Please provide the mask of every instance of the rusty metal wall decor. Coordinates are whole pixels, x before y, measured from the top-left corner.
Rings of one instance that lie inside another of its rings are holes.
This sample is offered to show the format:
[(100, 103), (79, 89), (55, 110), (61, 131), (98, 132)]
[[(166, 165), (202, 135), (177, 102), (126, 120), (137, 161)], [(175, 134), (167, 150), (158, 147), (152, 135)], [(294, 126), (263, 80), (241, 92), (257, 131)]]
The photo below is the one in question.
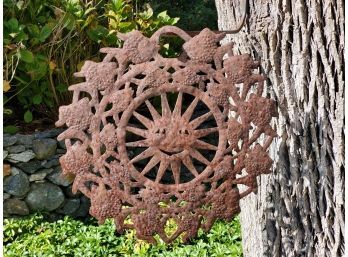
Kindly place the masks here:
[[(149, 39), (137, 31), (118, 35), (124, 41), (123, 48), (102, 48), (101, 52), (107, 54), (101, 63), (86, 61), (77, 76), (85, 78), (85, 82), (70, 86), (69, 90), (73, 91), (73, 102), (69, 105), (60, 107), (57, 126), (65, 125), (69, 128), (57, 138), (66, 142), (67, 152), (60, 160), (64, 174), (74, 174), (73, 192), (79, 190), (91, 199), (90, 213), (102, 223), (107, 218), (114, 218), (118, 233), (134, 227), (138, 238), (155, 244), (154, 235), (159, 235), (167, 244), (182, 234), (184, 241), (196, 236), (199, 228), (208, 231), (216, 219), (230, 219), (240, 211), (239, 200), (257, 189), (256, 177), (270, 172), (272, 161), (266, 151), (276, 134), (270, 125), (271, 118), (277, 116), (274, 101), (261, 96), (265, 78), (253, 72), (260, 64), (247, 55), (232, 55), (232, 42), (221, 46), (219, 42), (226, 34), (216, 34), (206, 28), (193, 38), (177, 27), (167, 26), (160, 29)], [(175, 33), (184, 40), (182, 55), (178, 58), (164, 58), (158, 53), (160, 36), (166, 33)], [(165, 227), (169, 219), (174, 219), (177, 225), (177, 231), (171, 235), (166, 234)], [(244, 189), (237, 187), (238, 183), (244, 185)], [(132, 222), (124, 222), (128, 217)]]

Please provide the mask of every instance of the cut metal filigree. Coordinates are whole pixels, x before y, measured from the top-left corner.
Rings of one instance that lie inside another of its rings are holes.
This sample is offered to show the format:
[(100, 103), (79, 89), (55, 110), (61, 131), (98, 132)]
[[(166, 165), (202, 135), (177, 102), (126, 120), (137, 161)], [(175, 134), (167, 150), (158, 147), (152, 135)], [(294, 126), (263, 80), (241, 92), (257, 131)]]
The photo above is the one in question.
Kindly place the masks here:
[[(119, 35), (124, 42), (123, 49), (104, 48), (100, 51), (107, 54), (101, 63), (86, 61), (80, 72), (75, 76), (85, 77), (85, 82), (70, 86), (69, 90), (73, 91), (73, 102), (69, 105), (60, 107), (58, 126), (66, 124), (68, 128), (57, 138), (66, 142), (67, 152), (60, 160), (64, 174), (75, 174), (73, 192), (80, 191), (91, 199), (90, 213), (102, 223), (107, 218), (114, 218), (118, 233), (135, 227), (138, 238), (155, 243), (154, 235), (159, 235), (167, 244), (182, 234), (184, 241), (196, 236), (199, 229), (209, 230), (216, 219), (230, 219), (239, 212), (239, 200), (257, 189), (256, 177), (270, 172), (272, 162), (266, 151), (276, 134), (270, 125), (271, 119), (277, 115), (274, 101), (262, 96), (265, 77), (253, 72), (260, 64), (247, 55), (232, 55), (232, 43), (220, 46), (219, 41), (225, 36), (205, 29), (193, 38), (177, 27), (167, 26), (160, 29), (149, 39), (137, 31)], [(184, 39), (183, 52), (181, 58), (164, 58), (158, 54), (160, 36), (169, 32), (176, 34)], [(170, 236), (165, 231), (166, 223), (171, 219), (177, 223), (177, 230)]]

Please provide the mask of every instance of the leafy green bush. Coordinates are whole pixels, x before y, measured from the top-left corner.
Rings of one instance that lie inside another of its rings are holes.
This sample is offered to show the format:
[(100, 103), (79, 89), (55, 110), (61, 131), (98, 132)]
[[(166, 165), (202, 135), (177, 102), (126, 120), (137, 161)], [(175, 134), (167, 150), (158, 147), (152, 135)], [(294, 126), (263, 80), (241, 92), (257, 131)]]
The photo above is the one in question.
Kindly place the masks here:
[[(145, 35), (150, 35), (159, 28), (165, 25), (174, 25), (179, 19), (169, 17), (165, 10), (155, 15), (149, 5), (145, 5), (143, 9), (135, 10), (131, 0), (102, 0), (98, 1), (60, 0), (4, 0), (4, 82), (3, 86), (5, 114), (18, 116), (17, 110), (22, 113), (24, 121), (30, 123), (37, 116), (45, 116), (55, 120), (58, 106), (71, 102), (71, 95), (67, 90), (67, 86), (76, 82), (72, 74), (82, 67), (84, 60), (89, 59), (100, 61), (101, 57), (97, 51), (104, 46), (119, 47), (121, 42), (116, 35), (118, 31), (127, 32), (136, 29), (143, 31)], [(17, 109), (19, 101), (21, 108)]]
[(201, 256), (222, 257), (228, 256), (237, 257), (242, 256), (240, 228), (238, 217), (230, 222), (217, 221), (210, 232), (206, 234), (200, 231), (198, 237), (189, 244), (183, 244), (178, 238), (172, 245), (166, 245), (160, 239), (158, 245), (152, 245), (140, 240), (136, 239), (134, 230), (128, 231), (123, 235), (115, 235), (114, 223), (109, 219), (102, 225), (98, 226), (95, 220), (91, 219), (86, 223), (67, 217), (62, 220), (51, 223), (44, 221), (43, 216), (39, 215), (34, 215), (25, 219), (5, 219), (4, 224), (4, 257), (31, 256), (49, 256), (56, 257), (67, 256), (86, 257), (91, 256), (95, 257), (102, 256), (159, 256), (166, 257), (175, 256), (179, 257), (190, 256), (203, 257)]

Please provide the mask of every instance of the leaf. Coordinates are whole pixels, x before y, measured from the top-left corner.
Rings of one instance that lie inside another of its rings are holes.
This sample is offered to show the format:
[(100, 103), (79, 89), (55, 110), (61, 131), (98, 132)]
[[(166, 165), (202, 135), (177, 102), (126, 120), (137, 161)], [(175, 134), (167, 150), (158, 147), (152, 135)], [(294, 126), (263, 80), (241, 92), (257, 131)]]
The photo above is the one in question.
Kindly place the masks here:
[(12, 110), (8, 108), (4, 108), (3, 113), (6, 115), (12, 115), (13, 113), (13, 111)]
[(9, 125), (4, 127), (4, 132), (8, 134), (16, 134), (18, 131), (20, 129), (13, 125)]
[(177, 23), (180, 19), (179, 17), (176, 17), (172, 19), (171, 25), (173, 25)]
[(3, 81), (3, 92), (6, 92), (10, 90), (11, 86), (9, 82), (10, 81), (4, 80)]
[(9, 126), (5, 126), (3, 130), (5, 131), (3, 132), (10, 134), (14, 134), (18, 132), (19, 130), (20, 129), (13, 125), (7, 125)]
[(170, 18), (169, 15), (168, 15), (166, 10), (162, 12), (157, 15), (157, 19), (158, 18), (166, 20)]
[(38, 94), (34, 96), (32, 100), (33, 104), (37, 105), (42, 103), (42, 95)]
[(56, 86), (57, 91), (61, 93), (67, 92), (67, 86), (63, 84), (58, 84), (60, 85)]
[(27, 124), (28, 123), (32, 122), (33, 118), (32, 112), (28, 110), (27, 110), (24, 115), (24, 120)]
[(19, 58), (25, 62), (30, 63), (32, 63), (34, 60), (34, 56), (32, 52), (28, 50), (24, 49), (20, 49), (19, 52)]
[(18, 29), (18, 20), (16, 18), (12, 18), (6, 22), (5, 25), (9, 30), (13, 31), (17, 31)]
[(40, 32), (39, 39), (42, 43), (43, 42), (49, 37), (52, 32), (52, 29), (50, 25), (46, 24), (41, 30)]
[(94, 10), (96, 10), (96, 8), (95, 7), (91, 7), (87, 9), (86, 9), (84, 13), (84, 16), (86, 16), (91, 12)]

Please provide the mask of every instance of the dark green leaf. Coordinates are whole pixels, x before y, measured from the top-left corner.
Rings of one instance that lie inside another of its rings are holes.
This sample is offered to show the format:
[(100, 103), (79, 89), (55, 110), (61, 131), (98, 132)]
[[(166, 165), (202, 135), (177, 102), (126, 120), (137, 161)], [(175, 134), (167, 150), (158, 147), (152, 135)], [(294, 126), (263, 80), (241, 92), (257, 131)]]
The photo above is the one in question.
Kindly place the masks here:
[(18, 20), (16, 18), (12, 18), (6, 22), (5, 25), (10, 31), (17, 31), (18, 29)]
[(4, 130), (4, 133), (13, 134), (17, 133), (19, 130), (16, 126), (12, 125), (7, 125), (9, 126), (5, 126), (3, 130)]
[(24, 49), (20, 49), (19, 52), (19, 58), (23, 61), (28, 63), (32, 63), (34, 60), (34, 56), (32, 52), (28, 50)]
[(28, 110), (27, 110), (24, 115), (24, 120), (27, 124), (28, 123), (32, 122), (33, 118), (32, 112)]
[(52, 29), (50, 25), (46, 24), (42, 29), (39, 36), (41, 42), (43, 42), (47, 39), (45, 38), (48, 38), (52, 32)]
[(33, 102), (33, 104), (37, 105), (42, 103), (42, 95), (38, 94), (34, 96), (32, 100)]
[(57, 91), (61, 93), (67, 92), (67, 86), (63, 84), (58, 84), (60, 85), (56, 86)]

